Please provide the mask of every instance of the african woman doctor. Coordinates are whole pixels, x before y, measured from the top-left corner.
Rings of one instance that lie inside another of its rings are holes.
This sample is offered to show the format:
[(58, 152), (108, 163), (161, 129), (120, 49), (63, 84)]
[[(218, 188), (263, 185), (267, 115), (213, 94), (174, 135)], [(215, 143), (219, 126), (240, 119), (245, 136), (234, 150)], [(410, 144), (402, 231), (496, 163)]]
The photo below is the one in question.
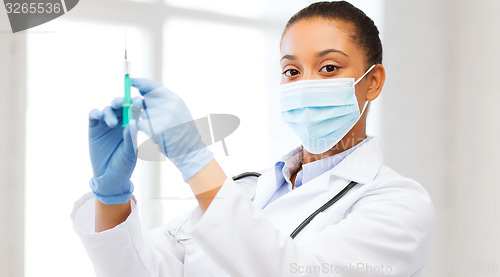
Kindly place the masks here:
[[(434, 209), (426, 190), (416, 181), (402, 176), (383, 164), (381, 151), (376, 138), (366, 136), (365, 129), (368, 103), (379, 96), (385, 81), (385, 70), (382, 64), (382, 47), (376, 26), (363, 12), (346, 2), (315, 2), (290, 18), (282, 35), (280, 64), (282, 69), (280, 92), (282, 118), (301, 139), (302, 145), (294, 149), (259, 177), (251, 176), (236, 181), (227, 177), (211, 153), (203, 144), (186, 105), (177, 95), (153, 81), (134, 78), (133, 83), (143, 97), (133, 102), (133, 109), (138, 116), (123, 128), (120, 121), (122, 99), (115, 99), (109, 107), (91, 111), (89, 123), (90, 154), (94, 172), (90, 185), (93, 191), (77, 201), (72, 215), (74, 226), (88, 253), (98, 276), (419, 276), (428, 254), (434, 221)], [(130, 177), (136, 164), (136, 153), (133, 142), (138, 130), (148, 133), (162, 152), (176, 165), (191, 188), (199, 204), (184, 222), (174, 221), (149, 232), (142, 233)], [(332, 205), (320, 212), (296, 235), (290, 235), (310, 215), (351, 184), (348, 191)]]

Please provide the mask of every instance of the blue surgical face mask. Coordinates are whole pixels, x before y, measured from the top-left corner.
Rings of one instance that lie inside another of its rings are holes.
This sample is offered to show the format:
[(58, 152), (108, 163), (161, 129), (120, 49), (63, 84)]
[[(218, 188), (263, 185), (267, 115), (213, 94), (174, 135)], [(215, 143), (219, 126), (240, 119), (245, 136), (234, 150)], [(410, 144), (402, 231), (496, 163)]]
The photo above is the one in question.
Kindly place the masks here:
[(353, 78), (343, 78), (302, 80), (286, 84), (280, 86), (280, 93), (281, 115), (282, 120), (288, 124), (301, 140), (304, 148), (309, 152), (315, 154), (324, 153), (336, 145), (352, 128), (357, 122), (363, 113), (367, 105), (368, 101), (366, 101), (362, 112), (360, 113), (355, 91), (355, 85), (375, 67), (373, 64), (356, 82)]

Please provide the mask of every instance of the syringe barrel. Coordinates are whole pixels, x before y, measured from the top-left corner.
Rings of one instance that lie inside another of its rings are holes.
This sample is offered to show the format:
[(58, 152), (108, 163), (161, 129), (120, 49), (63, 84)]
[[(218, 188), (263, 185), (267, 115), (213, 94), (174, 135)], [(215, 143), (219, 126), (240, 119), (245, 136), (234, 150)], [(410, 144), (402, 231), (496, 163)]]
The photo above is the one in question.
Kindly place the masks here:
[(126, 60), (125, 60), (123, 64), (123, 67), (124, 75), (126, 75), (130, 74), (130, 62)]

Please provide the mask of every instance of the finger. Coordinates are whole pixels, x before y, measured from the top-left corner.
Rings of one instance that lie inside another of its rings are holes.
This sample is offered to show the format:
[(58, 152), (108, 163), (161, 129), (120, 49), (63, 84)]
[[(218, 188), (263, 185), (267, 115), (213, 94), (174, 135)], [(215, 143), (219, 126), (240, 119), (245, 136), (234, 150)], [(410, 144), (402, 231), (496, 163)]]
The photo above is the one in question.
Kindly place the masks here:
[(151, 80), (144, 78), (133, 78), (131, 79), (132, 83), (132, 87), (133, 86), (139, 90), (140, 94), (144, 96), (145, 95), (151, 91), (152, 91), (157, 88), (161, 87), (161, 85)]
[(111, 103), (112, 110), (113, 109), (118, 110), (123, 108), (124, 98), (122, 97), (116, 97)]
[(101, 120), (103, 116), (102, 112), (97, 109), (92, 109), (89, 113), (89, 126), (92, 127), (98, 124), (100, 120)]
[(123, 114), (124, 110), (123, 112), (124, 97), (116, 97), (111, 103), (111, 107), (113, 110), (120, 124), (121, 121), (122, 123)]
[(106, 124), (109, 128), (113, 128), (118, 124), (118, 120), (117, 116), (110, 106), (108, 106), (104, 108), (102, 112), (103, 112), (103, 117)]

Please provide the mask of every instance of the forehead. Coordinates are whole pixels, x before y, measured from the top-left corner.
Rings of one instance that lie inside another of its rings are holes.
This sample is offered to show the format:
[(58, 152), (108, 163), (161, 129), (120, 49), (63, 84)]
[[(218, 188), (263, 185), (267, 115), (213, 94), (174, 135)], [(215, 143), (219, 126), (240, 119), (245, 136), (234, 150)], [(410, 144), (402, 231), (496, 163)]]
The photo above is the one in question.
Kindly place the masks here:
[(325, 19), (321, 18), (302, 19), (290, 26), (283, 36), (280, 50), (283, 55), (300, 55), (315, 54), (326, 49), (338, 49), (350, 56), (361, 53), (359, 48), (352, 38), (354, 33), (354, 27), (350, 23), (338, 20)]

